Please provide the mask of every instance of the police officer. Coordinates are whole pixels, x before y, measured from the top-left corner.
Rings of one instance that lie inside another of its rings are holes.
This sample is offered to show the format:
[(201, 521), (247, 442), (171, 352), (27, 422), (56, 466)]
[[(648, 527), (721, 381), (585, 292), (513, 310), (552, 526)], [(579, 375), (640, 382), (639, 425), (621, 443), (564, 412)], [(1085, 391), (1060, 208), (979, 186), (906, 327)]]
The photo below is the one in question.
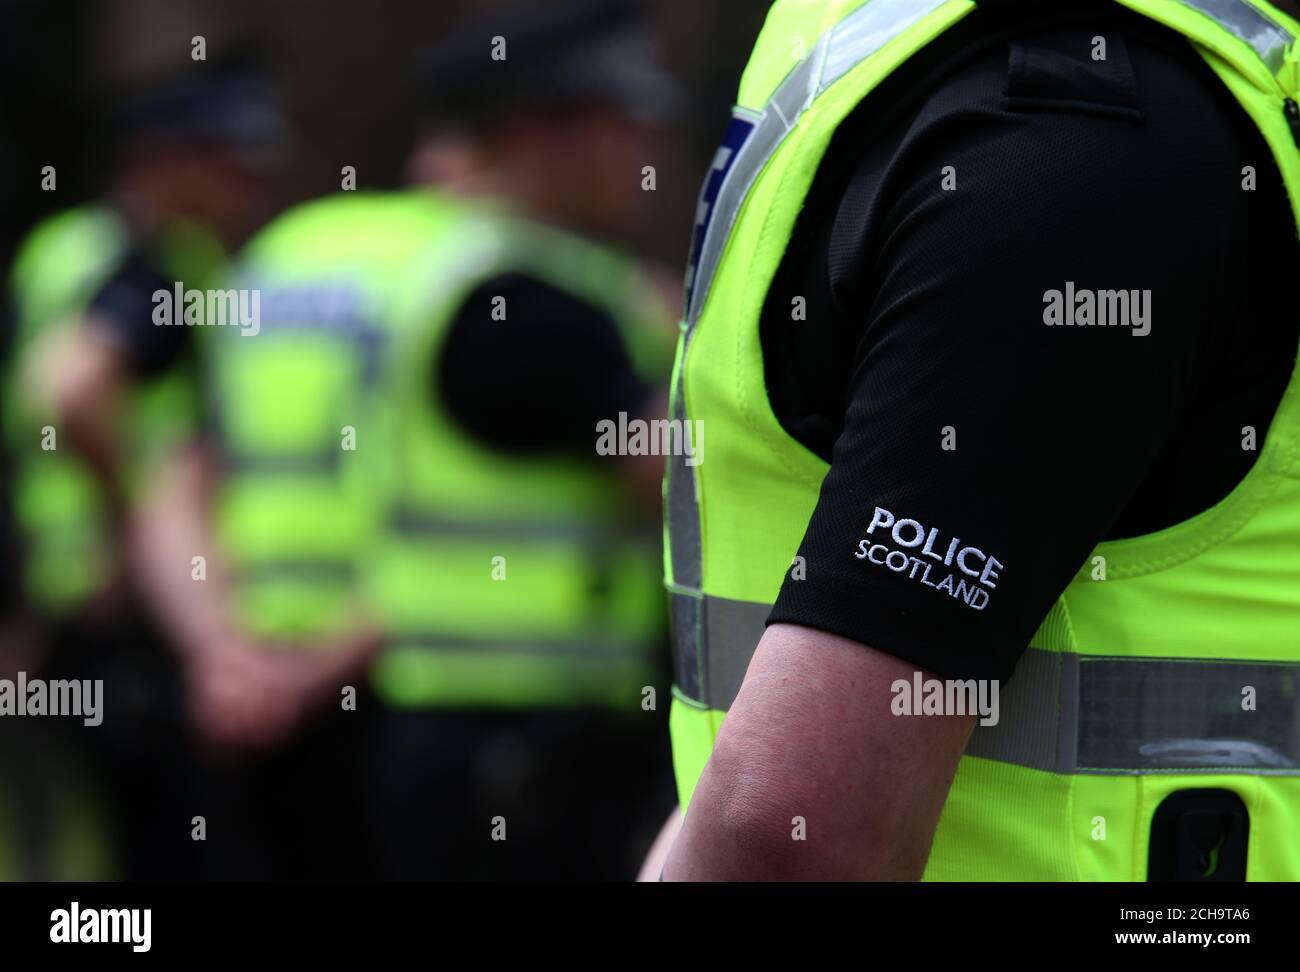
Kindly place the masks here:
[(126, 582), (125, 542), (131, 511), (159, 456), (192, 429), (196, 396), (187, 345), (194, 329), (154, 327), (157, 291), (171, 293), (177, 283), (201, 289), (219, 272), (226, 249), (247, 232), (255, 215), (263, 157), (280, 135), (262, 76), (244, 57), (215, 58), (139, 82), (121, 97), (112, 119), (114, 172), (105, 199), (59, 212), (34, 228), (20, 248), (10, 277), (16, 327), (5, 436), (15, 457), (14, 500), (24, 551), (21, 582), (24, 600), (52, 626), (55, 668), (68, 667), (78, 677), (103, 677), (109, 694), (104, 731), (93, 735), (106, 776), (115, 783), (114, 805), (124, 842), (125, 877), (193, 876), (197, 842), (159, 847), (160, 820), (188, 820), (193, 762), (180, 721), (175, 674), (155, 628)]
[(1295, 60), (1297, 21), (1279, 5), (1165, 0), (1052, 4), (777, 0), (756, 45), (717, 166), (705, 183), (672, 410), (708, 426), (709, 459), (695, 468), (674, 462), (668, 476), (669, 582), (678, 646), (672, 742), (685, 820), (662, 870), (665, 879), (760, 878), (1111, 880), (1300, 878), (1300, 749), (1292, 684), (1300, 657), (1297, 320), (1289, 284), (1300, 256), (1300, 64)]
[[(643, 687), (656, 683), (654, 657), (661, 610), (641, 579), (652, 549), (637, 533), (628, 498), (658, 512), (661, 459), (632, 456), (592, 463), (593, 435), (603, 420), (661, 414), (656, 293), (611, 255), (587, 242), (614, 238), (639, 225), (653, 195), (641, 189), (656, 130), (671, 118), (679, 97), (674, 82), (655, 65), (644, 10), (635, 4), (598, 2), (539, 12), (522, 7), (468, 24), (432, 51), (425, 83), (431, 97), (431, 127), (415, 158), (415, 169), (463, 198), (503, 201), (533, 222), (503, 232), (509, 255), (466, 290), (459, 310), (433, 346), (433, 402), (422, 378), (409, 415), (444, 414), (436, 426), (414, 421), (398, 450), (411, 464), (375, 589), (397, 624), (375, 670), (376, 685), (393, 706), (381, 740), (381, 778), (401, 796), (387, 804), (387, 827), (414, 856), (392, 860), (396, 873), (438, 872), (483, 877), (622, 877), (633, 873), (627, 846), (639, 827), (636, 794), (658, 776)], [(464, 805), (449, 819), (428, 816), (450, 784)], [(437, 455), (441, 485), (432, 488), (420, 470)], [(491, 821), (517, 829), (495, 841)], [(467, 502), (470, 483), (481, 495)]]

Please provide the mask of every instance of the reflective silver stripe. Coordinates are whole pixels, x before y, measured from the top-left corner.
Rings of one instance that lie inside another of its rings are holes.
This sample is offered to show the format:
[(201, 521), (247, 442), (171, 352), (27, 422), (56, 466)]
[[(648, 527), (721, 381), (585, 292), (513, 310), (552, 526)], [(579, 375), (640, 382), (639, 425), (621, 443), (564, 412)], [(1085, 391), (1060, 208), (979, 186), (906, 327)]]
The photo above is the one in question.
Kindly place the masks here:
[(1285, 49), (1292, 39), (1288, 31), (1261, 11), (1242, 0), (1178, 0), (1184, 5), (1208, 16), (1224, 29), (1249, 45), (1268, 68), (1271, 74), (1277, 74), (1284, 62)]
[(341, 450), (334, 448), (315, 453), (291, 454), (262, 454), (227, 451), (222, 454), (221, 460), (226, 472), (247, 475), (282, 476), (307, 476), (332, 475), (339, 469), (341, 458)]
[[(1300, 664), (1250, 661), (1137, 659), (1079, 656), (1077, 769), (1081, 772), (1162, 772), (1193, 769), (1218, 769), (1234, 773), (1300, 775)], [(1249, 709), (1243, 704), (1248, 686), (1252, 700)]]
[[(673, 582), (681, 588), (698, 591), (702, 584), (702, 555), (698, 501), (695, 476), (697, 468), (687, 464), (685, 455), (675, 455), (667, 458), (667, 485), (666, 514), (670, 539), (669, 549)], [(671, 404), (671, 420), (686, 420), (680, 376)]]
[[(737, 110), (756, 125), (742, 145), (719, 191), (708, 228), (701, 243), (697, 271), (687, 282), (691, 296), (686, 312), (683, 361), (737, 215), (756, 178), (811, 102), (853, 67), (948, 0), (872, 0), (857, 9), (819, 39), (813, 51), (803, 58), (777, 88), (760, 116), (741, 108)], [(669, 554), (674, 583), (681, 589), (698, 591), (702, 584), (702, 551), (695, 468), (685, 465), (685, 457), (675, 456), (667, 461), (667, 515), (670, 537)], [(679, 636), (705, 618), (686, 600), (674, 599), (673, 629)], [(678, 658), (678, 679), (687, 686), (711, 679), (707, 671), (694, 671), (695, 656)], [(684, 390), (679, 376), (670, 406), (671, 418), (686, 420)], [(726, 164), (726, 158), (715, 158), (715, 170)]]
[(675, 678), (679, 689), (686, 696), (711, 708), (726, 711), (738, 692), (754, 650), (764, 631), (769, 605), (710, 596), (682, 590), (672, 590), (674, 655), (676, 660)]
[(821, 37), (814, 49), (797, 64), (775, 91), (739, 154), (720, 191), (711, 224), (703, 242), (692, 301), (686, 317), (690, 327), (697, 322), (740, 207), (758, 175), (810, 103), (847, 72), (932, 11), (943, 5), (948, 0), (869, 0)]
[[(1300, 775), (1300, 663), (1112, 657), (1051, 652), (1031, 648), (1023, 655), (1012, 678), (1000, 689), (998, 724), (975, 727), (966, 755), (1062, 774), (1133, 775), (1195, 771), (1258, 775)], [(699, 622), (695, 654), (701, 675), (698, 693), (678, 681), (679, 692), (702, 705), (725, 712), (734, 701), (771, 607), (764, 604), (677, 593), (673, 599), (688, 599)], [(1253, 690), (1253, 708), (1243, 708), (1243, 689)], [(677, 645), (678, 653), (690, 651), (689, 646)]]
[(670, 611), (670, 633), (674, 681), (680, 693), (688, 699), (708, 707), (710, 695), (704, 682), (701, 659), (707, 656), (709, 645), (702, 628), (704, 598), (697, 591), (675, 591), (670, 587), (669, 607)]
[[(1184, 659), (1127, 658), (1055, 653), (1029, 649), (999, 699), (1002, 718), (997, 726), (978, 727), (966, 753), (1047, 771), (1109, 775), (1210, 771), (1264, 775), (1300, 775), (1300, 664)], [(1249, 685), (1255, 693), (1254, 708), (1243, 709), (1243, 689)]]
[(869, 0), (863, 6), (839, 22), (831, 31), (831, 38), (817, 94), (821, 93), (867, 57), (876, 52), (905, 29), (942, 4), (942, 0)]
[(277, 559), (248, 563), (237, 567), (232, 574), (236, 582), (242, 584), (254, 584), (279, 581), (300, 581), (321, 584), (350, 584), (355, 576), (355, 566), (350, 562), (338, 560)]
[(480, 520), (464, 517), (439, 515), (412, 509), (394, 511), (388, 522), (401, 535), (419, 538), (503, 538), (537, 542), (572, 543), (587, 546), (596, 546), (618, 542), (643, 541), (648, 543), (654, 540), (654, 533), (617, 524), (602, 524), (583, 520), (527, 519), (512, 520), (506, 519)]
[(527, 636), (475, 637), (452, 632), (422, 631), (396, 631), (389, 639), (391, 649), (415, 649), (436, 653), (464, 653), (486, 658), (490, 656), (511, 655), (543, 656), (580, 659), (584, 665), (592, 661), (626, 662), (648, 659), (650, 647), (647, 643), (640, 643), (613, 636), (604, 637), (597, 633), (585, 632), (570, 638), (539, 638)]
[(1077, 725), (1077, 706), (1073, 703), (1077, 693), (1077, 656), (1031, 649), (1022, 656), (1010, 681), (999, 687), (999, 723), (993, 726), (977, 726), (967, 747), (966, 754), (1041, 770), (1069, 773), (1075, 761), (1075, 732)]

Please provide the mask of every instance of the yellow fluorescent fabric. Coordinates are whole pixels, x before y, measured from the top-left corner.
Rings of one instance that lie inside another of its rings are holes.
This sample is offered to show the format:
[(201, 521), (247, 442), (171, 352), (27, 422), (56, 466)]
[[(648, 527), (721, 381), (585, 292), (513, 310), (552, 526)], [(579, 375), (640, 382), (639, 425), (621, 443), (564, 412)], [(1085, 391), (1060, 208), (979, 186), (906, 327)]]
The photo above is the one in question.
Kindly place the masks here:
[[(740, 667), (754, 647), (711, 639), (706, 618), (720, 599), (770, 606), (801, 540), (827, 466), (783, 431), (766, 397), (758, 319), (808, 190), (838, 125), (882, 80), (933, 39), (978, 8), (968, 0), (779, 0), (773, 5), (741, 84), (735, 123), (749, 127), (744, 140), (719, 157), (731, 168), (702, 205), (713, 202), (697, 249), (673, 385), (674, 414), (705, 422), (709, 431), (709, 460), (695, 468), (670, 467), (666, 482), (669, 518), (665, 576), (673, 602), (678, 682), (671, 721), (679, 794), (685, 806), (708, 759), (728, 702), (708, 680), (727, 651)], [(1260, 674), (1250, 663), (1300, 663), (1300, 382), (1293, 376), (1250, 475), (1223, 502), (1184, 523), (1148, 536), (1101, 545), (1081, 567), (1030, 643), (1039, 659), (1059, 657), (1061, 671), (1078, 672), (1080, 659), (1223, 661)], [(1107, 770), (1034, 768), (1026, 760), (964, 756), (935, 838), (927, 879), (1144, 880), (1152, 815), (1164, 797), (1183, 789), (1220, 788), (1238, 793), (1250, 813), (1248, 878), (1300, 880), (1300, 769)], [(1285, 178), (1294, 214), (1300, 218), (1300, 154), (1286, 114), (1297, 89), (1296, 23), (1266, 3), (1198, 0), (1120, 0), (1124, 5), (1184, 35), (1210, 64), (1266, 139)], [(1065, 679), (1058, 704), (1077, 699), (1078, 682)], [(1093, 580), (1093, 557), (1105, 557), (1105, 581)]]

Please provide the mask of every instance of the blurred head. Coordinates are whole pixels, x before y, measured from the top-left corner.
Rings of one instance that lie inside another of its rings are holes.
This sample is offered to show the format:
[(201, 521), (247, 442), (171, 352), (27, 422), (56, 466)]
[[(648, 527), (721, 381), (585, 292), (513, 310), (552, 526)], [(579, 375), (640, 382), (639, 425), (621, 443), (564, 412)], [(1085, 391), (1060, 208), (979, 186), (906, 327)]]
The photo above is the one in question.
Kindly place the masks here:
[(285, 136), (285, 126), (272, 101), (269, 83), (250, 62), (220, 62), (211, 67), (200, 61), (163, 79), (156, 80), (123, 102), (114, 119), (115, 163), (114, 191), (132, 216), (149, 225), (180, 217), (198, 223), (230, 245), (238, 241), (254, 226), (262, 211), (266, 178)]
[(642, 167), (655, 161), (653, 148), (659, 133), (613, 106), (594, 105), (561, 111), (520, 113), (507, 124), (487, 129), (431, 129), (421, 140), (408, 168), (412, 183), (437, 186), (456, 193), (504, 198), (538, 219), (601, 236), (618, 236), (634, 225), (651, 194), (642, 191)]
[(255, 224), (263, 204), (263, 178), (257, 170), (249, 166), (236, 149), (221, 143), (206, 145), (195, 142), (173, 144), (149, 143), (132, 146), (121, 155), (114, 190), (125, 206), (146, 225), (155, 225), (171, 219), (185, 219), (199, 224), (228, 245), (236, 244)]
[(411, 178), (461, 192), (506, 197), (537, 218), (598, 235), (624, 234), (652, 195), (642, 190), (642, 166), (655, 163), (655, 149), (680, 100), (676, 82), (657, 64), (644, 8), (629, 0), (586, 0), (559, 8), (519, 8), (467, 26), (439, 44), (427, 57), (423, 85), (429, 105), (429, 127), (412, 160)]

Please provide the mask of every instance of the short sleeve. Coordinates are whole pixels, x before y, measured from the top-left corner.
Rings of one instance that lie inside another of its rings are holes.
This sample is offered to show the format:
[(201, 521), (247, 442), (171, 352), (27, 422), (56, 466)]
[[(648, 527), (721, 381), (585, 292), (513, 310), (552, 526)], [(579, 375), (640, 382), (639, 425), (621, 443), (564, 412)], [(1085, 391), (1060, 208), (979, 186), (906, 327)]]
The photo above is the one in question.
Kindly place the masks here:
[(635, 415), (646, 406), (652, 390), (638, 373), (618, 324), (606, 311), (535, 278), (512, 273), (484, 282), (469, 295), (452, 323), (436, 364), (433, 391), (465, 430), (487, 444), (507, 452), (529, 453), (557, 451), (594, 453), (597, 424), (625, 412)]
[(1006, 678), (1053, 604), (1180, 434), (1191, 399), (1191, 376), (1206, 335), (1231, 309), (1222, 281), (1237, 272), (1245, 246), (1230, 213), (1240, 196), (1237, 173), (1212, 146), (1232, 145), (1235, 134), (1206, 85), (1161, 63), (1152, 83), (1177, 82), (1155, 110), (1134, 82), (1120, 36), (1111, 39), (1111, 62), (1096, 90), (1087, 90), (1087, 46), (1071, 54), (1071, 36), (1011, 45), (998, 55), (945, 84), (928, 99), (884, 168), (866, 167), (851, 180), (829, 233), (830, 285), (839, 314), (860, 315), (863, 324), (831, 464), (800, 550), (806, 570), (787, 576), (769, 621), (796, 623), (846, 636), (950, 678)]
[(153, 295), (160, 290), (170, 292), (174, 286), (142, 251), (133, 251), (92, 297), (88, 307), (93, 326), (118, 347), (133, 374), (144, 378), (159, 375), (182, 357), (191, 335), (188, 327), (156, 325), (153, 320), (155, 306)]

